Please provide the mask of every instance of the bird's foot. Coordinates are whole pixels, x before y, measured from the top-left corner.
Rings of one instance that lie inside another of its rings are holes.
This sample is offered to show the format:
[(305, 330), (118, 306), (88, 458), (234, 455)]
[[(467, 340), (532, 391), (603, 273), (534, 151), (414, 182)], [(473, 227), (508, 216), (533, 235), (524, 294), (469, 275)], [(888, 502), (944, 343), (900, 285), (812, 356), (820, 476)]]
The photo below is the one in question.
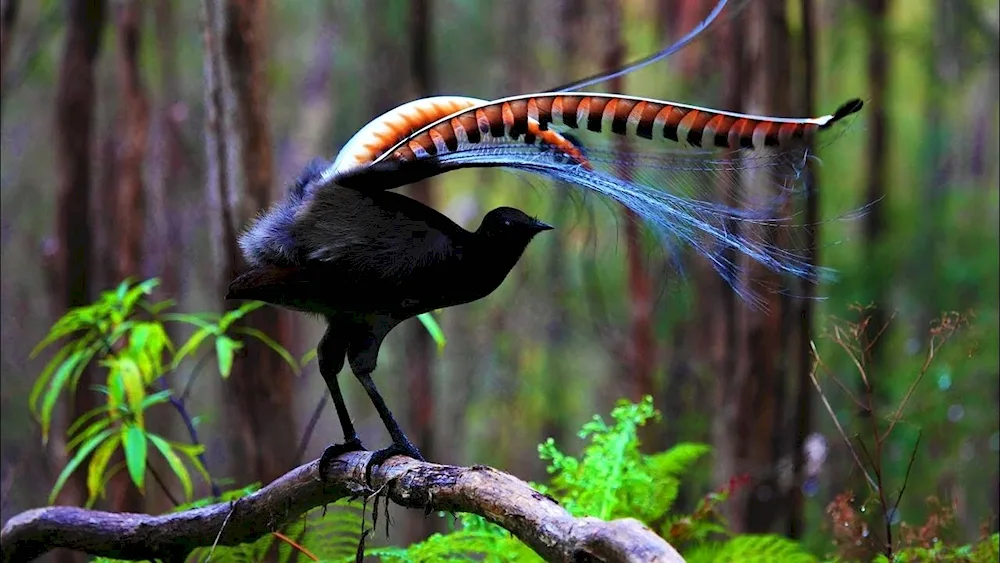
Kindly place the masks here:
[(328, 474), (329, 464), (336, 458), (344, 454), (355, 451), (367, 451), (358, 437), (354, 437), (340, 444), (332, 444), (326, 447), (320, 459), (319, 470), (319, 477), (325, 482)]
[(387, 447), (374, 452), (367, 464), (365, 470), (365, 481), (368, 486), (373, 488), (371, 480), (371, 474), (374, 467), (397, 455), (401, 455), (409, 457), (419, 461), (426, 461), (417, 448), (411, 442), (407, 441), (403, 443), (394, 443)]

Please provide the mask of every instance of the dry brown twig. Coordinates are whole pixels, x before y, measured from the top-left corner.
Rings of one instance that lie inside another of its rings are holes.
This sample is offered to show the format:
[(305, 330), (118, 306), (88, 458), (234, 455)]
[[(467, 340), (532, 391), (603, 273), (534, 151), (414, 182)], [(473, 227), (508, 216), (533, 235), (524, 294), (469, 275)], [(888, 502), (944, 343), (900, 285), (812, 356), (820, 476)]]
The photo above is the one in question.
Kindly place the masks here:
[[(11, 518), (0, 532), (0, 551), (3, 563), (28, 561), (58, 547), (119, 558), (178, 560), (198, 546), (244, 544), (277, 530), (310, 509), (371, 492), (364, 484), (364, 469), (371, 452), (351, 452), (335, 460), (328, 471), (326, 483), (319, 479), (318, 460), (299, 466), (258, 491), (233, 503), (221, 503), (182, 512), (154, 515), (106, 512), (66, 506), (55, 506), (29, 510)], [(433, 464), (396, 456), (372, 472), (372, 482), (390, 499), (401, 506), (429, 511), (466, 512), (480, 515), (510, 531), (548, 561), (595, 560), (609, 562), (683, 562), (681, 556), (667, 542), (634, 518), (607, 522), (594, 518), (574, 518), (554, 501), (511, 475), (485, 466), (458, 467)]]

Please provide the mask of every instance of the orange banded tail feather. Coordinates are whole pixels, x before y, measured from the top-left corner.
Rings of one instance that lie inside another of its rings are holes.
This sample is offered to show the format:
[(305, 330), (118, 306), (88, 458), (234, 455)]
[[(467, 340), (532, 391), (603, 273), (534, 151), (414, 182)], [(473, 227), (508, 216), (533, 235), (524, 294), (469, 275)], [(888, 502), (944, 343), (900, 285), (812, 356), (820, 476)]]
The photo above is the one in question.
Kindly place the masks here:
[[(558, 132), (543, 128), (531, 114), (530, 100), (492, 106), (488, 100), (456, 96), (438, 96), (409, 102), (391, 110), (368, 123), (347, 142), (328, 171), (324, 175), (324, 180), (370, 164), (397, 147), (412, 160), (456, 150), (460, 143), (477, 143), (490, 138), (523, 138), (529, 145), (537, 140), (553, 146), (574, 158), (582, 158), (581, 152)], [(416, 132), (424, 132), (420, 142), (412, 139)]]
[(344, 172), (360, 166), (369, 164), (397, 143), (425, 126), (462, 110), (488, 103), (489, 101), (475, 98), (456, 96), (438, 96), (411, 101), (401, 105), (385, 113), (371, 121), (351, 137), (340, 151), (331, 168), (332, 172)]
[(470, 107), (426, 125), (387, 150), (374, 161), (393, 159), (407, 161), (440, 154), (442, 147), (451, 151), (460, 138), (467, 137), (468, 142), (475, 144), (489, 138), (518, 140), (523, 134), (526, 143), (542, 140), (576, 158), (580, 156), (576, 147), (561, 135), (545, 137), (550, 125), (647, 138), (659, 137), (693, 146), (755, 150), (767, 147), (784, 148), (791, 144), (809, 140), (814, 134), (862, 108), (860, 99), (844, 103), (834, 114), (816, 118), (785, 118), (742, 114), (647, 98), (612, 94), (561, 92), (519, 95)]

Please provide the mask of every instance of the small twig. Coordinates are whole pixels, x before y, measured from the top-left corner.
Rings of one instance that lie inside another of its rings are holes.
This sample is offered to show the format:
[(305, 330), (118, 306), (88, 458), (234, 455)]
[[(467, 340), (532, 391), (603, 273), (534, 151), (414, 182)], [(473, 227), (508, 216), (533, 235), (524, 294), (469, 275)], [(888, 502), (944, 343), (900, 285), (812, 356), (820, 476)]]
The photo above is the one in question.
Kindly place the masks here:
[(208, 360), (212, 357), (211, 354), (204, 354), (197, 362), (187, 380), (180, 396), (180, 400), (184, 401), (188, 398), (193, 387), (193, 384), (200, 373), (203, 369)]
[(817, 355), (816, 359), (818, 366), (823, 368), (824, 373), (828, 376), (828, 378), (835, 382), (838, 386), (857, 407), (861, 410), (867, 410), (865, 404), (847, 387), (843, 383), (826, 365)]
[(274, 536), (290, 545), (292, 547), (300, 552), (313, 561), (319, 561), (318, 557), (306, 548), (280, 532), (273, 532)]
[(159, 485), (163, 491), (175, 507), (180, 506), (180, 502), (174, 496), (169, 489), (164, 481), (149, 462), (147, 460), (147, 467), (156, 481)]
[[(202, 445), (198, 436), (197, 430), (194, 424), (193, 418), (187, 410), (184, 399), (175, 398), (172, 394), (168, 401), (178, 413), (184, 423), (189, 435), (192, 444), (198, 446)], [(221, 496), (221, 489), (213, 477), (210, 481), (210, 487), (212, 492), (212, 496), (217, 498)], [(200, 463), (207, 469), (207, 463), (203, 452), (196, 455)], [(158, 380), (163, 390), (168, 390), (170, 389), (162, 375)]]
[(872, 348), (880, 339), (889, 326), (893, 321), (896, 316), (897, 312), (893, 311), (876, 334), (872, 338), (865, 348), (865, 353), (870, 353)]
[(208, 554), (205, 559), (206, 563), (211, 560), (211, 558), (229, 521), (236, 508), (239, 499), (231, 503), (230, 509), (222, 523), (216, 536), (212, 544)]
[[(814, 369), (810, 371), (809, 376), (821, 399), (837, 430), (842, 437), (853, 457), (858, 467), (864, 475), (867, 481), (874, 490), (878, 489), (877, 485), (870, 475), (861, 461), (858, 455), (825, 395), (816, 377), (815, 363)], [(815, 343), (811, 341), (810, 346), (814, 355), (818, 363), (818, 353), (815, 346)]]
[(918, 431), (917, 439), (913, 447), (904, 477), (902, 485), (892, 508), (892, 513), (895, 514), (907, 485), (918, 449), (922, 434), (922, 431)]
[(295, 459), (295, 463), (301, 463), (307, 447), (317, 424), (328, 400), (325, 393), (321, 398), (313, 412), (300, 441)]

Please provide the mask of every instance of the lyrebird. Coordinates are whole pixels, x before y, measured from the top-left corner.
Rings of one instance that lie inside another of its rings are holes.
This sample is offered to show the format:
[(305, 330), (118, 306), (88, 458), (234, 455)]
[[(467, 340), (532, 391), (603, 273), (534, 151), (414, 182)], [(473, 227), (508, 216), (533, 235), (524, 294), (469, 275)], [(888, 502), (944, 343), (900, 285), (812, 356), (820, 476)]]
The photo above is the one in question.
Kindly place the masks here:
[[(778, 192), (794, 190), (789, 186), (804, 161), (812, 135), (862, 108), (859, 99), (848, 102), (830, 116), (800, 119), (754, 116), (624, 95), (571, 91), (671, 54), (709, 25), (724, 4), (723, 0), (699, 28), (664, 51), (615, 71), (573, 83), (560, 91), (520, 95), (492, 101), (450, 95), (411, 101), (373, 120), (350, 139), (332, 164), (314, 163), (300, 177), (285, 198), (256, 219), (239, 240), (250, 267), (232, 282), (228, 297), (262, 300), (279, 306), (322, 315), (329, 325), (318, 347), (319, 368), (332, 395), (346, 442), (326, 448), (324, 462), (343, 452), (362, 448), (336, 380), (346, 360), (367, 392), (391, 436), (392, 445), (374, 453), (367, 470), (395, 453), (421, 458), (419, 450), (406, 438), (371, 380), (382, 340), (401, 322), (425, 312), (477, 300), (491, 293), (512, 269), (533, 237), (549, 226), (514, 208), (497, 208), (487, 214), (476, 232), (469, 232), (426, 205), (388, 190), (451, 170), (473, 167), (497, 167), (532, 173), (596, 192), (620, 203), (661, 231), (695, 247), (729, 282), (737, 274), (726, 251), (737, 251), (775, 271), (812, 279), (817, 271), (808, 261), (772, 244), (753, 229), (732, 229), (733, 224), (761, 225), (783, 221), (767, 204), (719, 204), (712, 190), (738, 187), (740, 173), (749, 169), (770, 175)], [(605, 145), (610, 134), (638, 139), (626, 158)], [(567, 132), (594, 137), (578, 142)]]

